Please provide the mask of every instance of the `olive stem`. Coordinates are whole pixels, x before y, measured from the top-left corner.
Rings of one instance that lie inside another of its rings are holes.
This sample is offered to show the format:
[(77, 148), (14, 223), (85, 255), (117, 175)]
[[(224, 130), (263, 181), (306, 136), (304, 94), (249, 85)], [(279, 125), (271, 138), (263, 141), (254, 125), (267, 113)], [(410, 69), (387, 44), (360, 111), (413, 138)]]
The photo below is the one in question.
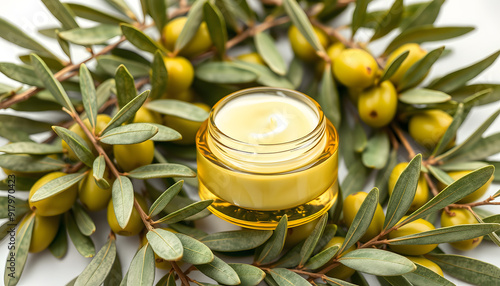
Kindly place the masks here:
[(486, 205), (500, 205), (500, 202), (493, 202), (494, 199), (495, 201), (495, 197), (491, 196), (486, 199), (482, 201), (478, 202), (469, 203), (463, 204), (450, 204), (449, 207), (456, 208), (466, 208), (479, 206)]
[(407, 151), (410, 158), (411, 159), (417, 155), (406, 138), (403, 133), (401, 129), (394, 123), (392, 123), (391, 126), (394, 131)]
[(183, 272), (175, 261), (171, 261), (171, 264), (173, 268), (179, 277), (182, 283), (182, 285), (189, 286), (189, 282), (187, 277), (185, 276)]

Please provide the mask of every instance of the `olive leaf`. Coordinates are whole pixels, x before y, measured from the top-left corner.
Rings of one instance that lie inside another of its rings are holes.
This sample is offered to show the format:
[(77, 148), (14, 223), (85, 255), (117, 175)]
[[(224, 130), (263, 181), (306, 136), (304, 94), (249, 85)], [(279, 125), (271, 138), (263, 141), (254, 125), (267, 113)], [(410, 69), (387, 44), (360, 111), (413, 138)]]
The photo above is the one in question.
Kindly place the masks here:
[[(446, 131), (442, 137), (440, 139), (433, 152), (432, 151), (432, 155), (436, 155), (441, 154), (455, 137), (457, 131), (464, 119), (464, 105), (460, 103), (453, 118), (452, 122), (448, 127)], [(471, 169), (475, 169), (477, 168), (473, 168)]]
[(444, 49), (444, 45), (443, 47), (438, 48), (429, 52), (425, 56), (410, 67), (403, 76), (400, 82), (397, 87), (398, 91), (403, 91), (407, 89), (411, 88), (415, 86), (424, 79), (434, 63), (438, 60), (441, 54)]
[(439, 168), (431, 165), (430, 165), (427, 167), (432, 175), (440, 182), (446, 185), (452, 184), (451, 183), (455, 180), (445, 172)]
[(131, 182), (127, 177), (123, 176), (119, 176), (114, 182), (112, 188), (112, 198), (113, 206), (116, 218), (118, 223), (121, 228), (125, 228), (128, 223), (132, 213), (134, 202), (134, 193), (133, 186)]
[[(351, 277), (351, 281), (354, 283), (355, 283), (360, 286), (369, 286), (369, 285), (365, 278), (360, 272), (356, 271), (355, 272)], [(346, 286), (352, 286), (347, 284)]]
[(152, 141), (172, 141), (182, 139), (182, 135), (177, 131), (169, 127), (156, 123), (148, 123), (148, 124), (158, 128), (158, 132), (152, 137), (151, 138)]
[(203, 7), (207, 0), (196, 0), (190, 9), (187, 15), (187, 20), (178, 37), (175, 44), (175, 52), (182, 50), (192, 39), (196, 33), (203, 19)]
[(318, 102), (321, 106), (325, 115), (332, 123), (336, 127), (340, 127), (341, 117), (341, 109), (339, 96), (333, 76), (331, 66), (327, 64), (324, 69), (323, 74), (320, 91), (317, 98)]
[(105, 2), (106, 2), (117, 11), (126, 16), (132, 19), (136, 20), (136, 17), (130, 8), (124, 0), (105, 0)]
[(67, 252), (68, 248), (68, 244), (67, 233), (65, 224), (63, 220), (61, 220), (59, 226), (58, 230), (55, 237), (51, 243), (48, 247), (53, 256), (60, 259), (64, 257)]
[[(395, 0), (392, 6), (380, 21), (373, 35), (370, 40), (370, 42), (383, 37), (396, 28), (397, 28), (402, 19), (404, 10), (403, 5), (403, 0)], [(354, 18), (353, 21), (354, 24)]]
[(131, 144), (135, 144), (143, 142), (153, 137), (158, 133), (158, 128), (152, 124), (142, 123), (134, 123), (114, 128), (106, 132), (99, 138), (100, 142), (107, 144), (114, 145), (120, 144), (124, 145)]
[(55, 145), (39, 143), (29, 142), (14, 142), (16, 143), (11, 143), (0, 147), (0, 151), (9, 154), (19, 154), (40, 155), (46, 155), (62, 153), (62, 149), (60, 145)]
[(0, 156), (0, 167), (8, 169), (14, 171), (19, 171), (27, 173), (34, 173), (54, 171), (62, 169), (66, 165), (62, 161), (47, 157), (34, 156), (24, 155), (16, 155), (4, 154)]
[(156, 163), (154, 164), (146, 165), (135, 169), (129, 172), (126, 176), (137, 179), (165, 178), (172, 177), (194, 177), (197, 175), (190, 168), (183, 165), (170, 163)]
[(92, 219), (78, 203), (75, 203), (72, 208), (75, 221), (78, 227), (82, 234), (89, 236), (95, 232), (96, 228), (94, 223)]
[(455, 284), (451, 282), (442, 276), (430, 269), (415, 262), (417, 269), (413, 272), (403, 275), (412, 285), (437, 285), (450, 286), (454, 286)]
[[(324, 52), (324, 49), (315, 33), (311, 24), (307, 16), (304, 11), (297, 2), (296, 0), (283, 0), (283, 7), (293, 23), (304, 37), (315, 50)], [(363, 0), (362, 2), (367, 2), (367, 0)]]
[(386, 286), (384, 285), (403, 286), (412, 286), (413, 284), (408, 281), (408, 279), (403, 276), (385, 276), (383, 277), (377, 277), (381, 285)]
[(470, 147), (460, 151), (453, 158), (448, 160), (448, 162), (461, 162), (473, 160), (482, 160), (492, 155), (494, 155), (500, 152), (500, 133), (496, 133), (491, 135), (484, 138), (480, 138), (480, 140)]
[(363, 23), (365, 22), (367, 7), (370, 0), (361, 0), (356, 2), (356, 5), (352, 15), (352, 19), (351, 28), (352, 33), (351, 37), (355, 37), (354, 36), (359, 28), (362, 27)]
[(494, 84), (471, 84), (473, 85), (468, 85), (457, 89), (450, 93), (454, 99), (459, 100), (463, 100), (461, 99), (467, 98), (476, 94), (481, 91), (490, 90), (487, 96), (482, 96), (476, 101), (475, 99), (474, 104), (477, 106), (491, 103), (500, 100), (500, 85)]
[(257, 73), (247, 69), (233, 62), (207, 62), (196, 66), (195, 73), (196, 77), (204, 81), (213, 83), (226, 84), (235, 84), (246, 83), (255, 81), (258, 77)]
[(305, 242), (305, 240), (303, 240), (295, 245), (282, 256), (280, 258), (277, 262), (273, 263), (273, 267), (279, 267), (290, 268), (298, 266), (299, 263), (301, 259), (300, 252)]
[(54, 131), (60, 138), (66, 142), (73, 152), (74, 152), (78, 159), (88, 166), (92, 166), (95, 157), (91, 150), (86, 141), (73, 131), (59, 126), (53, 126)]
[(135, 116), (135, 114), (143, 104), (146, 100), (149, 94), (148, 89), (131, 100), (124, 106), (115, 114), (107, 125), (100, 133), (104, 133), (116, 127), (120, 126), (127, 121)]
[(212, 252), (207, 246), (196, 239), (190, 237), (186, 235), (178, 233), (174, 233), (181, 242), (183, 247), (183, 255), (182, 260), (187, 263), (191, 264), (196, 265), (204, 264), (212, 262), (214, 258), (214, 256)]
[[(151, 91), (150, 97), (152, 101), (153, 100), (160, 98), (164, 93), (167, 88), (168, 72), (165, 65), (161, 51), (157, 50), (154, 54), (154, 59), (153, 57), (151, 76), (150, 75)], [(153, 1), (156, 2), (163, 2), (161, 1)]]
[(353, 144), (354, 144), (353, 148), (356, 152), (360, 153), (364, 151), (367, 145), (367, 136), (362, 124), (355, 124), (352, 137), (353, 137)]
[(383, 72), (383, 73), (379, 81), (380, 82), (387, 80), (393, 76), (408, 56), (409, 55), (409, 51), (405, 51), (399, 55), (398, 56), (395, 60), (390, 63), (390, 65), (387, 65)]
[(169, 214), (166, 216), (161, 218), (154, 223), (160, 223), (169, 224), (179, 222), (196, 214), (204, 210), (213, 203), (213, 200), (204, 200), (202, 201), (196, 202), (189, 205)]
[(158, 283), (154, 286), (174, 286), (176, 285), (175, 278), (175, 273), (173, 272), (171, 272), (166, 274), (157, 282)]
[(477, 285), (493, 285), (499, 281), (500, 277), (500, 268), (494, 265), (475, 259), (459, 255), (447, 254), (433, 254), (431, 255), (426, 255), (426, 257), (440, 266), (447, 274), (472, 284)]
[(397, 150), (393, 149), (390, 154), (386, 166), (377, 172), (375, 179), (375, 184), (374, 184), (379, 190), (379, 202), (381, 205), (386, 201), (388, 194), (388, 182), (393, 169), (397, 164), (398, 163), (397, 158)]
[(117, 56), (111, 55), (103, 55), (96, 57), (98, 67), (105, 71), (108, 75), (114, 75), (117, 69), (120, 65), (124, 65), (128, 70), (133, 77), (137, 77), (148, 76), (150, 71), (149, 65), (129, 59), (123, 58)]
[(329, 247), (314, 256), (308, 260), (307, 264), (305, 264), (304, 268), (306, 269), (310, 269), (314, 270), (319, 268), (321, 267), (330, 261), (337, 253), (339, 249), (339, 246), (335, 245), (330, 247)]
[(299, 262), (299, 267), (303, 267), (312, 255), (315, 248), (325, 229), (327, 222), (328, 218), (328, 214), (324, 214), (317, 222), (315, 227), (311, 233), (307, 238), (304, 243), (301, 249), (300, 254), (301, 259)]
[(80, 78), (80, 85), (82, 96), (83, 105), (85, 110), (91, 126), (95, 129), (97, 118), (98, 109), (97, 104), (97, 96), (94, 83), (91, 75), (88, 69), (85, 64), (81, 64), (79, 72)]
[(221, 11), (217, 8), (218, 7), (207, 0), (203, 6), (203, 13), (211, 39), (215, 46), (218, 54), (222, 58), (225, 54), (227, 38), (227, 31), (225, 21)]
[(184, 180), (180, 180), (171, 186), (166, 190), (154, 201), (149, 210), (149, 214), (148, 215), (149, 217), (153, 217), (159, 214), (175, 196), (179, 193), (182, 188)]
[[(0, 218), (7, 218), (11, 220), (15, 219), (15, 217), (21, 217), (29, 211), (30, 209), (28, 202), (24, 200), (18, 198), (8, 197), (0, 197)], [(12, 186), (17, 183), (15, 180), (11, 180), (10, 185)]]
[(115, 258), (108, 274), (104, 281), (103, 285), (106, 286), (110, 286), (119, 285), (122, 280), (122, 269), (119, 257), (118, 252), (115, 253)]
[(440, 11), (441, 7), (445, 0), (434, 0), (423, 4), (425, 5), (419, 9), (406, 21), (405, 25), (401, 25), (403, 30), (407, 29), (411, 27), (416, 27), (424, 25), (432, 25), (435, 21)]
[(133, 99), (137, 96), (137, 91), (135, 87), (135, 83), (133, 77), (124, 65), (120, 65), (116, 71), (115, 78), (117, 94), (117, 98), (119, 107), (122, 108), (125, 106)]
[(183, 249), (182, 244), (178, 237), (172, 232), (162, 229), (156, 228), (148, 231), (146, 235), (148, 241), (155, 253), (160, 257), (166, 260), (173, 261), (180, 260), (183, 256)]
[(122, 32), (129, 42), (139, 49), (153, 54), (158, 50), (164, 50), (164, 48), (157, 42), (152, 39), (147, 35), (143, 32), (137, 28), (129, 24), (123, 23), (120, 26)]
[(41, 80), (36, 75), (34, 70), (31, 66), (21, 65), (16, 64), (12, 63), (2, 62), (0, 65), (0, 72), (9, 78), (15, 81), (32, 86), (42, 87), (44, 86)]
[(261, 56), (265, 62), (270, 68), (272, 71), (280, 75), (285, 75), (287, 71), (285, 62), (283, 58), (275, 45), (274, 40), (270, 35), (264, 32), (258, 32), (254, 37), (255, 45), (258, 52)]
[(104, 24), (119, 24), (125, 22), (129, 22), (129, 20), (124, 18), (119, 17), (103, 12), (102, 10), (98, 10), (91, 7), (75, 3), (64, 3), (65, 6), (69, 8), (71, 12), (72, 12), (78, 17), (96, 22)]
[(416, 89), (411, 89), (404, 92), (399, 95), (398, 99), (402, 102), (408, 104), (427, 104), (440, 103), (448, 101), (451, 99), (451, 96), (445, 93), (435, 90), (420, 88), (414, 88)]
[(104, 155), (100, 155), (94, 160), (92, 168), (93, 179), (94, 178), (96, 183), (99, 187), (103, 189), (107, 189), (110, 188), (110, 184), (108, 183), (104, 177), (105, 170), (106, 168), (106, 164), (105, 160)]
[[(446, 163), (439, 166), (440, 169), (447, 172), (452, 171), (475, 170), (484, 167), (488, 165), (494, 165), (496, 164), (492, 164), (492, 162), (471, 161), (470, 162), (452, 163)], [(495, 167), (495, 173), (497, 170), (496, 166)]]
[(115, 25), (108, 25), (104, 24), (88, 28), (76, 28), (60, 32), (56, 35), (67, 41), (75, 44), (84, 46), (91, 45), (102, 44), (115, 37), (121, 35), (121, 31), (119, 27)]
[[(487, 161), (486, 164), (491, 165), (492, 165), (495, 167), (495, 171), (493, 177), (493, 182), (494, 182), (498, 183), (500, 179), (500, 162), (494, 161)], [(468, 168), (470, 169), (466, 169), (466, 170), (475, 169), (473, 168)], [(481, 162), (476, 162), (477, 163), (483, 163)], [(499, 193), (497, 192), (495, 195), (496, 195)], [(474, 163), (475, 162), (470, 162), (470, 163)], [(457, 163), (457, 165), (459, 164), (461, 163)], [(446, 167), (450, 167), (452, 166), (448, 166)]]
[[(320, 239), (316, 245), (316, 246), (313, 252), (314, 255), (320, 253), (318, 252), (322, 251), (335, 235), (337, 231), (337, 225), (333, 224), (327, 224)], [(338, 199), (341, 201), (343, 200)]]
[(369, 169), (364, 166), (360, 161), (356, 160), (349, 166), (348, 173), (341, 184), (341, 188), (343, 192), (343, 196), (346, 197), (353, 193), (362, 189), (366, 181), (369, 174)]
[(30, 199), (31, 202), (36, 202), (58, 194), (68, 189), (76, 184), (85, 177), (87, 173), (86, 172), (82, 173), (77, 173), (65, 175), (52, 180), (43, 185), (34, 193)]
[(79, 229), (71, 212), (67, 212), (64, 214), (65, 218), (65, 223), (70, 238), (78, 252), (84, 257), (89, 258), (95, 256), (95, 247), (93, 242), (90, 237), (82, 234)]
[(277, 225), (275, 230), (274, 230), (272, 235), (269, 239), (261, 248), (257, 253), (256, 251), (256, 257), (258, 253), (258, 256), (255, 260), (255, 264), (266, 264), (276, 259), (280, 254), (284, 246), (285, 241), (288, 229), (288, 218), (285, 214), (280, 220)]
[(211, 249), (215, 251), (230, 252), (247, 250), (256, 248), (266, 242), (272, 235), (272, 231), (248, 230), (241, 230), (237, 231), (231, 231), (221, 232), (210, 234), (200, 239), (200, 241), (207, 245)]
[(303, 64), (299, 58), (295, 57), (294, 57), (290, 63), (288, 69), (286, 76), (288, 79), (292, 84), (295, 89), (299, 88), (302, 82), (305, 73)]
[(229, 263), (229, 266), (237, 273), (239, 278), (241, 281), (240, 285), (259, 285), (259, 283), (263, 280), (266, 275), (265, 272), (258, 268), (254, 266), (248, 264), (238, 263)]
[(238, 275), (234, 269), (222, 260), (215, 256), (213, 261), (209, 263), (200, 265), (196, 265), (196, 268), (205, 275), (215, 280), (216, 281), (225, 285), (237, 285), (241, 283), (241, 281)]
[(148, 9), (147, 10), (148, 14), (152, 17), (159, 33), (162, 33), (162, 30), (168, 21), (167, 14), (167, 2), (165, 1), (148, 0), (146, 1)]
[(274, 280), (281, 286), (307, 286), (311, 285), (308, 281), (299, 275), (287, 269), (283, 268), (273, 268), (268, 270)]
[(186, 102), (178, 100), (172, 99), (161, 99), (159, 100), (155, 100), (148, 102), (145, 106), (149, 109), (160, 113), (174, 116), (178, 117), (192, 121), (201, 122), (208, 118), (208, 112), (201, 108), (193, 104)]
[(1, 126), (12, 130), (16, 130), (21, 129), (29, 134), (34, 134), (49, 131), (51, 127), (51, 124), (45, 122), (37, 121), (30, 119), (9, 114), (0, 114), (0, 122), (2, 122)]
[(135, 255), (132, 261), (127, 274), (126, 275), (126, 286), (142, 286), (153, 285), (155, 276), (155, 258), (153, 250), (151, 245), (148, 243), (140, 248)]
[(275, 73), (268, 67), (260, 64), (251, 63), (242, 61), (233, 61), (238, 65), (247, 69), (253, 72), (258, 75), (256, 82), (263, 85), (273, 87), (278, 87), (292, 89), (293, 87), (292, 83), (285, 76), (281, 76)]
[(452, 92), (466, 85), (468, 81), (474, 78), (482, 72), (487, 68), (493, 64), (500, 54), (500, 51), (498, 51), (484, 59), (474, 64), (459, 70), (453, 72), (440, 78), (433, 81), (428, 87), (428, 88), (442, 91), (448, 93)]
[(349, 228), (344, 241), (342, 245), (338, 251), (338, 254), (341, 254), (355, 244), (365, 233), (374, 217), (375, 211), (378, 205), (378, 192), (379, 192), (377, 188), (373, 188), (368, 194), (361, 205)]
[(362, 161), (365, 166), (371, 168), (378, 169), (382, 169), (386, 164), (389, 156), (390, 148), (390, 142), (387, 132), (379, 131), (372, 136), (368, 141), (365, 149), (362, 154)]
[(459, 200), (472, 193), (487, 182), (493, 173), (494, 169), (492, 166), (487, 166), (470, 173), (459, 179), (448, 186), (437, 195), (421, 207), (408, 216), (406, 219), (398, 224), (400, 226), (423, 217), (427, 214), (445, 207)]
[(10, 252), (5, 264), (4, 275), (4, 285), (9, 286), (17, 285), (18, 282), (24, 269), (24, 267), (28, 257), (28, 251), (30, 246), (35, 220), (35, 214), (31, 213), (23, 225), (19, 230), (16, 235), (16, 250), (12, 256), (12, 252)]
[(62, 4), (59, 0), (42, 0), (42, 2), (52, 14), (62, 25), (65, 30), (73, 29), (74, 28), (78, 28), (78, 25), (73, 17), (71, 13), (66, 6)]
[(114, 261), (116, 257), (116, 246), (114, 238), (110, 238), (107, 243), (103, 246), (92, 260), (78, 277), (74, 285), (76, 286), (99, 285), (103, 283), (111, 269), (113, 265)]
[(198, 239), (207, 235), (207, 233), (199, 229), (192, 227), (187, 226), (183, 224), (177, 223), (175, 224), (173, 224), (169, 225), (169, 227), (180, 233), (182, 233), (192, 237)]
[(388, 251), (376, 249), (357, 249), (343, 255), (339, 260), (339, 262), (348, 267), (364, 273), (380, 276), (390, 276), (401, 275), (415, 271), (417, 267), (408, 259), (400, 255)]

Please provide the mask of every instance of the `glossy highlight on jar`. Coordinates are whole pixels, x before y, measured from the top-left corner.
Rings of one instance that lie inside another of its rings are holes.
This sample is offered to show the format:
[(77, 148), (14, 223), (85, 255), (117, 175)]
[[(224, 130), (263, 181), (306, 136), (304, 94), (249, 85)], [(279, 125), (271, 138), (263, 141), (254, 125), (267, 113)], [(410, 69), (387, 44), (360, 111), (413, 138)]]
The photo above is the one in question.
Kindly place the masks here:
[(239, 91), (222, 98), (213, 108), (209, 117), (202, 125), (197, 135), (197, 157), (200, 199), (214, 199), (214, 202), (208, 209), (217, 216), (234, 224), (253, 229), (274, 229), (283, 215), (288, 215), (288, 227), (295, 227), (311, 221), (323, 215), (336, 202), (338, 189), (338, 136), (334, 127), (324, 115), (319, 104), (309, 97), (297, 91), (279, 88), (256, 87)]

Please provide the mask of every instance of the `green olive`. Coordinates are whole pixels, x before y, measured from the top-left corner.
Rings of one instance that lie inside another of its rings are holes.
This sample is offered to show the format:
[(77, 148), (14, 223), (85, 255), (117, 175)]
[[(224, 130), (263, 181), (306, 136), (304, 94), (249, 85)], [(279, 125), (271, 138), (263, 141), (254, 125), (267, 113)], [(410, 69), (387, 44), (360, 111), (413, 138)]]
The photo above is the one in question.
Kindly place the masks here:
[(442, 269), (435, 263), (423, 257), (419, 256), (406, 256), (406, 258), (407, 258), (413, 262), (425, 267), (433, 271), (441, 276), (444, 276)]
[[(435, 147), (438, 143), (446, 131), (453, 120), (453, 118), (447, 113), (441, 110), (427, 110), (415, 115), (411, 117), (408, 128), (410, 136), (418, 143), (426, 148), (431, 149)], [(448, 148), (454, 145), (454, 140), (448, 144)]]
[[(331, 277), (344, 280), (348, 278), (354, 274), (355, 270), (352, 269), (344, 265), (341, 264), (326, 273), (329, 277)], [(345, 237), (335, 236), (328, 243), (323, 249), (323, 250), (333, 246), (336, 246), (341, 247), (345, 240)], [(356, 249), (357, 248), (353, 245), (342, 253), (339, 257)]]
[[(343, 208), (343, 213), (344, 221), (348, 227), (350, 227), (354, 219), (362, 204), (367, 196), (367, 193), (363, 192), (358, 192), (348, 196), (344, 201)], [(371, 239), (379, 234), (382, 230), (385, 218), (381, 205), (377, 203), (377, 205), (374, 216), (372, 219), (370, 224), (364, 235), (359, 239), (364, 242), (365, 242)]]
[(154, 158), (154, 144), (152, 140), (147, 140), (141, 143), (126, 145), (113, 145), (113, 150), (116, 161), (119, 166), (125, 171), (131, 171), (139, 167), (146, 165), (151, 164)]
[(391, 122), (396, 113), (398, 99), (396, 90), (390, 81), (384, 81), (378, 86), (371, 87), (371, 88), (360, 93), (358, 100), (358, 109), (360, 118), (368, 125), (372, 127), (379, 128), (385, 126)]
[[(195, 144), (196, 135), (203, 122), (197, 122), (170, 115), (164, 115), (164, 124), (169, 127), (177, 131), (182, 135), (182, 139), (171, 142), (173, 143), (183, 145)], [(207, 111), (210, 111), (210, 107), (208, 105), (201, 103), (195, 103), (193, 104)]]
[[(111, 121), (111, 117), (106, 114), (100, 114), (97, 116), (95, 130), (94, 134), (99, 134), (107, 125)], [(88, 146), (91, 150), (95, 150), (92, 143), (85, 133), (83, 129), (79, 125), (75, 123), (68, 129), (74, 132), (83, 139), (84, 139)], [(78, 160), (78, 158), (74, 152), (64, 140), (61, 141), (63, 152), (67, 154), (68, 158), (74, 161)], [(88, 118), (83, 121), (83, 122), (86, 127), (92, 132), (92, 127)], [(108, 147), (107, 145), (103, 144), (103, 147)]]
[[(478, 223), (477, 219), (474, 216), (470, 211), (466, 209), (454, 208), (449, 208), (450, 214), (445, 211), (442, 212), (441, 219), (441, 227), (448, 227), (460, 225), (465, 224), (474, 224)], [(450, 243), (451, 246), (459, 250), (465, 251), (466, 250), (471, 250), (477, 247), (482, 241), (484, 237), (479, 237), (466, 240), (454, 242)]]
[(151, 111), (144, 107), (141, 107), (135, 114), (133, 122), (136, 123), (156, 123), (160, 124), (162, 123), (161, 116), (157, 113), (153, 111)]
[(344, 49), (337, 57), (333, 63), (333, 71), (336, 78), (344, 85), (348, 87), (354, 87), (363, 89), (372, 86), (375, 82), (378, 69), (378, 65), (375, 59), (366, 51), (359, 49)]
[(93, 170), (90, 170), (87, 176), (80, 182), (79, 186), (78, 195), (80, 200), (84, 207), (90, 211), (98, 211), (106, 208), (110, 199), (112, 195), (112, 190), (111, 186), (113, 182), (112, 181), (109, 174), (109, 172), (106, 168), (104, 177), (110, 185), (110, 187), (106, 189), (103, 189), (98, 186), (93, 176)]
[[(411, 205), (409, 209), (410, 212), (415, 210), (419, 208), (427, 202), (429, 197), (429, 192), (427, 183), (423, 174), (420, 174), (414, 198)], [(403, 171), (408, 165), (408, 162), (403, 162), (396, 165), (392, 171), (389, 178), (388, 185), (388, 189), (389, 195), (392, 195), (394, 188), (399, 177)]]
[[(474, 202), (481, 198), (487, 191), (493, 180), (494, 176), (492, 175), (488, 181), (482, 186), (478, 189), (472, 193), (463, 198), (457, 202), (461, 204)], [(448, 172), (448, 175), (455, 181), (459, 179), (472, 172), (472, 170), (465, 170), (461, 171), (458, 171)], [(443, 190), (446, 186), (446, 185), (440, 182), (438, 182), (438, 187)]]
[[(195, 34), (190, 41), (190, 42), (185, 45), (179, 53), (181, 55), (187, 57), (193, 57), (201, 54), (209, 50), (212, 46), (212, 42), (206, 23), (202, 22), (199, 27)], [(179, 17), (172, 20), (163, 28), (162, 37), (162, 41), (166, 48), (173, 52), (176, 42), (179, 36), (187, 21), (187, 17)]]
[[(60, 215), (52, 216), (43, 216), (35, 215), (33, 228), (31, 240), (29, 250), (29, 252), (35, 253), (40, 252), (46, 249), (51, 243), (54, 239), (57, 233), (59, 227)], [(20, 230), (25, 223), (32, 215), (28, 215), (23, 218), (19, 225), (18, 230)]]
[[(135, 205), (133, 209), (129, 221), (125, 227), (126, 228), (121, 228), (118, 223), (114, 209), (113, 202), (114, 201), (110, 200), (107, 209), (107, 220), (110, 227), (113, 232), (119, 235), (126, 236), (131, 236), (139, 234), (144, 228), (144, 224), (141, 218), (139, 213), (135, 207)], [(144, 211), (147, 211), (147, 206), (146, 202), (142, 197), (135, 193), (135, 197), (139, 203), (139, 204)]]
[[(156, 268), (166, 270), (170, 270), (171, 268), (171, 262), (163, 259), (160, 257), (155, 253), (155, 264)], [(142, 247), (148, 243), (147, 237), (146, 237), (145, 233), (141, 233), (140, 238), (140, 247)], [(163, 229), (174, 233), (178, 232), (170, 228), (166, 227), (167, 228), (161, 228)], [(182, 261), (178, 261), (177, 263), (180, 267), (182, 265)]]
[[(316, 50), (312, 47), (304, 36), (300, 32), (296, 26), (293, 25), (289, 27), (288, 35), (292, 49), (297, 57), (302, 60), (308, 62), (312, 62), (316, 61), (320, 59), (318, 55), (316, 54)], [(316, 27), (313, 27), (313, 30), (316, 35), (318, 39), (320, 44), (325, 48), (327, 47), (329, 40), (327, 34), (322, 30)]]
[(290, 248), (296, 245), (300, 242), (304, 240), (311, 234), (315, 227), (319, 219), (316, 219), (312, 221), (302, 225), (296, 227), (288, 228), (285, 242), (285, 246), (286, 248)]
[(345, 48), (344, 44), (343, 44), (340, 42), (336, 42), (331, 45), (328, 48), (326, 52), (332, 63), (336, 60)]
[(406, 51), (410, 51), (408, 55), (396, 72), (390, 77), (390, 81), (394, 83), (397, 86), (401, 81), (404, 75), (410, 67), (414, 65), (418, 61), (424, 57), (428, 53), (417, 44), (413, 43), (408, 43), (410, 44), (405, 44), (401, 46), (393, 52), (392, 52), (388, 58), (386, 66), (388, 66), (400, 55)]
[(44, 176), (37, 181), (31, 188), (29, 195), (29, 205), (32, 210), (39, 216), (53, 216), (61, 214), (69, 210), (72, 206), (76, 199), (77, 195), (78, 189), (77, 185), (74, 185), (67, 189), (57, 194), (47, 198), (34, 202), (31, 201), (31, 198), (37, 190), (50, 181), (63, 176), (67, 173), (59, 172), (53, 172)]
[[(402, 226), (396, 230), (391, 231), (388, 235), (388, 239), (393, 239), (404, 236), (409, 235), (415, 234), (428, 231), (435, 229), (434, 225), (427, 221), (423, 219), (418, 219)], [(428, 253), (437, 247), (437, 244), (426, 244), (424, 245), (389, 245), (390, 249), (398, 253), (405, 255), (410, 255), (415, 256), (422, 255)], [(407, 218), (405, 215), (400, 221), (400, 222)]]
[(247, 53), (239, 55), (237, 58), (239, 60), (246, 62), (255, 64), (266, 65), (265, 62), (261, 56), (256, 52), (250, 52), (252, 53)]
[(167, 69), (168, 74), (167, 83), (167, 97), (175, 98), (177, 94), (184, 92), (189, 89), (193, 81), (194, 77), (194, 70), (192, 65), (190, 61), (183, 57), (164, 57), (164, 61)]

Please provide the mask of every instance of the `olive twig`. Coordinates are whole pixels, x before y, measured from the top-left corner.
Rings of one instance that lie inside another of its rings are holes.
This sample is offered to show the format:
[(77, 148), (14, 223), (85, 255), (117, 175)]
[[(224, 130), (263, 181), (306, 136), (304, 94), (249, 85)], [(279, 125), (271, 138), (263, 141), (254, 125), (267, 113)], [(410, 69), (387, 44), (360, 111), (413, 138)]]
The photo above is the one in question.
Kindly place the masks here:
[(410, 158), (410, 159), (416, 156), (416, 154), (411, 145), (406, 138), (403, 133), (401, 129), (394, 123), (391, 124), (392, 129), (396, 134), (400, 141), (407, 151)]
[(500, 205), (500, 202), (494, 202), (492, 201), (496, 199), (494, 196), (491, 196), (486, 199), (482, 201), (478, 202), (469, 203), (463, 204), (450, 204), (449, 207), (456, 208), (466, 208), (479, 206), (486, 205)]
[(173, 268), (179, 277), (183, 285), (190, 286), (189, 281), (187, 276), (185, 276), (183, 272), (175, 261), (172, 261), (170, 262)]

